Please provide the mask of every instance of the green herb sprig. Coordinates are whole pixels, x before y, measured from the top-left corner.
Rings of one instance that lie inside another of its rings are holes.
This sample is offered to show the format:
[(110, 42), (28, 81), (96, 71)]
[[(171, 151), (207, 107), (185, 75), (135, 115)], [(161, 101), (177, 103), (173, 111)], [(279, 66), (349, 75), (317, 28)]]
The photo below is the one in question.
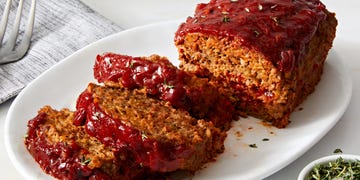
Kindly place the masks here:
[(339, 148), (338, 148), (334, 150), (333, 153), (343, 153), (343, 151)]
[(84, 157), (82, 157), (80, 163), (81, 165), (86, 166), (87, 165), (91, 162), (91, 158), (84, 159), (86, 158)]
[(257, 148), (257, 146), (254, 142), (254, 144), (249, 144), (249, 147), (253, 148)]
[(330, 179), (328, 180), (336, 179), (349, 180), (353, 180), (360, 179), (360, 160), (355, 160), (349, 161), (351, 160), (345, 160), (341, 157), (340, 157), (334, 161), (324, 164), (319, 164), (315, 166), (309, 174), (308, 176), (308, 180), (317, 180)]
[(223, 22), (230, 22), (230, 18), (227, 16), (223, 16), (222, 21)]
[(174, 89), (175, 86), (173, 85), (168, 84), (167, 80), (165, 79), (164, 78), (163, 86), (166, 88), (170, 89)]
[(145, 132), (142, 131), (141, 133), (141, 137), (143, 141), (147, 139), (148, 138)]

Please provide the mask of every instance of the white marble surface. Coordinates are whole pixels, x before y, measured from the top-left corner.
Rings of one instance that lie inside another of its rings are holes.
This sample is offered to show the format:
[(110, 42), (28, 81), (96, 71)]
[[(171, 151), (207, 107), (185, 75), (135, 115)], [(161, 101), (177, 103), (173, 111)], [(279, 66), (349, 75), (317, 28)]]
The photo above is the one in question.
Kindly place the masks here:
[[(359, 109), (360, 105), (360, 61), (358, 55), (360, 52), (360, 24), (358, 20), (360, 13), (358, 10), (360, 6), (360, 1), (354, 0), (335, 1), (333, 0), (323, 0), (330, 11), (336, 12), (339, 23), (336, 37), (332, 51), (335, 51), (340, 57), (348, 68), (353, 82), (353, 93), (350, 105), (341, 119), (330, 132), (316, 144), (311, 149), (298, 159), (283, 169), (266, 178), (269, 180), (287, 180), (296, 179), (299, 172), (305, 165), (313, 160), (323, 156), (331, 155), (336, 148), (340, 148), (345, 153), (356, 154), (360, 155), (360, 129), (360, 113)], [(82, 0), (87, 4), (124, 28), (130, 28), (138, 25), (147, 24), (160, 21), (174, 19), (185, 19), (187, 15), (192, 14), (193, 6), (198, 2), (207, 2), (203, 0), (193, 1), (188, 0), (180, 1), (163, 1), (161, 0), (147, 1), (102, 0), (103, 1), (89, 0)], [(0, 174), (1, 179), (27, 179), (20, 175), (12, 165), (5, 150), (3, 136), (0, 140)], [(3, 134), (4, 130), (4, 123), (6, 115), (12, 100), (10, 100), (0, 105), (0, 133)], [(132, 9), (128, 7), (132, 5), (137, 5), (138, 9)], [(116, 11), (110, 11), (112, 7), (116, 7)], [(153, 5), (148, 5), (149, 2), (153, 2)]]

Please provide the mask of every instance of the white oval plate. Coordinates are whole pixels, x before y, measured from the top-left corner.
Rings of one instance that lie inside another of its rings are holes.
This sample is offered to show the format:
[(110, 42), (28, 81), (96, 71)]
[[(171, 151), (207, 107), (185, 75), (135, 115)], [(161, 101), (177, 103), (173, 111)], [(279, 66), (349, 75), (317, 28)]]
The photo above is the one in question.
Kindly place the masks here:
[[(194, 179), (258, 179), (267, 177), (289, 164), (304, 153), (324, 136), (336, 123), (340, 119), (348, 105), (351, 96), (352, 86), (349, 75), (335, 52), (331, 51), (325, 64), (323, 76), (314, 93), (310, 95), (304, 103), (299, 106), (303, 109), (292, 113), (291, 119), (292, 123), (286, 129), (279, 129), (265, 125), (255, 118), (243, 118), (233, 124), (233, 128), (229, 131), (225, 144), (225, 152), (218, 157), (216, 161), (207, 164), (205, 168), (196, 173)], [(80, 50), (48, 70), (31, 83), (19, 94), (10, 107), (5, 124), (5, 145), (10, 158), (18, 171), (28, 179), (45, 179), (50, 178), (40, 168), (30, 155), (24, 146), (23, 139), (27, 131), (27, 121), (35, 116), (38, 110), (46, 104), (58, 109), (66, 107), (73, 109), (78, 95), (84, 90), (89, 82), (96, 82), (93, 78), (92, 69), (96, 55), (106, 52), (113, 52), (126, 54), (134, 56), (147, 56), (155, 53), (166, 56), (177, 65), (177, 51), (173, 42), (174, 34), (180, 22), (175, 22), (166, 22), (130, 29), (108, 37), (92, 44)], [(249, 144), (253, 144), (258, 147), (253, 149)]]

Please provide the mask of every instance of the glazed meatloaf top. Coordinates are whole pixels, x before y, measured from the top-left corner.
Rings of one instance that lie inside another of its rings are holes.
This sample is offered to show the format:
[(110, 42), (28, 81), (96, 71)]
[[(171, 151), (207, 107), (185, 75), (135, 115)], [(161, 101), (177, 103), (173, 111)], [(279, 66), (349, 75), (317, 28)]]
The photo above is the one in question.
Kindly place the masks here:
[(144, 89), (149, 96), (170, 102), (176, 108), (180, 108), (190, 112), (191, 115), (199, 119), (204, 119), (212, 121), (216, 126), (226, 130), (230, 127), (230, 123), (234, 118), (235, 112), (234, 107), (229, 99), (218, 92), (218, 88), (211, 84), (207, 78), (199, 78), (175, 67), (166, 57), (162, 57), (158, 55), (152, 55), (148, 57), (134, 57), (126, 55), (111, 53), (105, 53), (97, 56), (94, 67), (94, 76), (100, 83), (104, 83), (108, 86), (115, 87), (124, 87), (128, 89)]
[(186, 22), (180, 25), (175, 37), (175, 41), (181, 41), (187, 33), (199, 33), (211, 35), (236, 41), (241, 45), (260, 52), (281, 71), (291, 71), (302, 58), (306, 52), (305, 46), (311, 39), (314, 35), (318, 27), (319, 22), (325, 19), (329, 13), (323, 4), (318, 0), (224, 0), (212, 0), (206, 4), (199, 4), (196, 9), (194, 17), (189, 17)]
[[(120, 151), (127, 149), (134, 154), (137, 163), (145, 167), (149, 167), (152, 171), (167, 172), (177, 170), (181, 170), (196, 171), (205, 163), (213, 159), (218, 153), (223, 151), (223, 144), (226, 134), (213, 126), (211, 122), (195, 119), (186, 111), (174, 108), (167, 102), (159, 99), (149, 98), (143, 90), (130, 90), (123, 88), (114, 88), (101, 86), (93, 84), (89, 84), (88, 88), (81, 95), (78, 100), (77, 107), (77, 115), (75, 119), (75, 124), (79, 125), (84, 124), (88, 133), (99, 140), (106, 145)], [(84, 112), (86, 116), (84, 119)]]

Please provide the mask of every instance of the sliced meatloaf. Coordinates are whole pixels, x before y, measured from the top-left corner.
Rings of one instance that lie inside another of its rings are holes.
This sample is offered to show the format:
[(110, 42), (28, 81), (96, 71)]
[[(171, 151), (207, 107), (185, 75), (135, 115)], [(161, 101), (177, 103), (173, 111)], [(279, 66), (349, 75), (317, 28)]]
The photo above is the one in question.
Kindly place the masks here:
[(323, 69), (324, 62), (331, 47), (335, 34), (337, 23), (334, 13), (329, 12), (319, 0), (269, 0), (265, 1), (255, 0), (212, 0), (208, 3), (202, 3), (197, 6), (194, 16), (189, 18), (179, 26), (175, 36), (175, 43), (178, 49), (181, 69), (196, 74), (200, 77), (209, 77), (211, 83), (217, 84), (223, 94), (227, 95), (237, 104), (236, 108), (241, 112), (269, 121), (274, 125), (281, 128), (287, 126), (290, 115), (295, 109), (308, 95), (314, 91), (316, 85), (320, 80)]
[(135, 159), (136, 163), (153, 171), (160, 172), (166, 172), (178, 170), (196, 171), (206, 163), (213, 160), (224, 148), (223, 142), (226, 136), (226, 133), (215, 127), (212, 122), (194, 118), (186, 111), (182, 109), (175, 109), (169, 102), (154, 98), (148, 97), (144, 89), (139, 89), (129, 90), (125, 88), (108, 87), (93, 84), (89, 84), (88, 88), (80, 95), (77, 105), (77, 111), (74, 124), (83, 125), (89, 135), (98, 139), (104, 144), (113, 148), (118, 151), (124, 150), (131, 152)]
[(158, 55), (154, 55), (147, 57), (134, 57), (120, 54), (110, 53), (106, 53), (97, 56), (94, 67), (94, 76), (100, 83), (104, 83), (108, 86), (117, 87), (124, 87), (130, 89), (144, 89), (149, 96), (170, 102), (174, 107), (183, 109), (189, 111), (191, 115), (199, 119), (211, 120), (216, 126), (222, 129), (229, 129), (231, 120), (235, 118), (234, 107), (230, 99), (219, 93), (219, 89), (209, 82), (207, 78), (199, 78), (175, 67), (166, 57), (162, 57)]
[(45, 173), (49, 174), (56, 178), (69, 180), (76, 179), (101, 179), (105, 180), (116, 179), (122, 180), (131, 179), (144, 179), (154, 177), (154, 179), (163, 178), (160, 176), (151, 175), (147, 169), (135, 163), (135, 161), (129, 153), (125, 151), (114, 151), (112, 147), (106, 146), (98, 139), (87, 134), (84, 126), (77, 126), (73, 125), (74, 116), (74, 112), (64, 109), (58, 111), (46, 106), (39, 110), (38, 115), (28, 122), (28, 131), (25, 140), (25, 144), (30, 153), (39, 164)]

